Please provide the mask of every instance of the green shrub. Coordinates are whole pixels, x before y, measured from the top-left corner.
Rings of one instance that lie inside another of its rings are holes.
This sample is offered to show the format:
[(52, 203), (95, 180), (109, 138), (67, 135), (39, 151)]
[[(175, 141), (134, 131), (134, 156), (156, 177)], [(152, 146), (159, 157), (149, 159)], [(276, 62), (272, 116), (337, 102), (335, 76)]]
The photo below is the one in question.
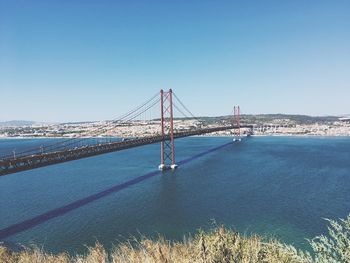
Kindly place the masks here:
[(316, 237), (310, 241), (309, 241), (312, 248), (315, 253), (315, 262), (320, 263), (332, 263), (339, 262), (350, 263), (350, 215), (348, 215), (346, 219), (342, 219), (338, 222), (333, 220), (325, 219), (329, 222), (328, 231), (329, 237), (322, 235)]

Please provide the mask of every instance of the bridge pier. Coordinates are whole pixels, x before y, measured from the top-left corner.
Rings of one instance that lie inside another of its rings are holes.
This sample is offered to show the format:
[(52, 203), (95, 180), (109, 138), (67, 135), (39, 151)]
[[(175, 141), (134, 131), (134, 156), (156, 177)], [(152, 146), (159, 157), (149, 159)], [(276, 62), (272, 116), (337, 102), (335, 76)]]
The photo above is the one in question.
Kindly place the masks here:
[(175, 163), (175, 147), (174, 142), (173, 119), (173, 108), (172, 93), (172, 89), (168, 89), (170, 90), (166, 92), (162, 90), (160, 92), (160, 103), (161, 117), (160, 121), (161, 125), (161, 134), (162, 138), (161, 145), (161, 163), (159, 166), (160, 170), (172, 169), (173, 170), (177, 168), (177, 166)]
[(234, 127), (233, 132), (234, 137), (233, 140), (234, 142), (239, 141), (241, 141), (240, 124), (240, 107), (238, 106), (234, 106), (233, 126)]

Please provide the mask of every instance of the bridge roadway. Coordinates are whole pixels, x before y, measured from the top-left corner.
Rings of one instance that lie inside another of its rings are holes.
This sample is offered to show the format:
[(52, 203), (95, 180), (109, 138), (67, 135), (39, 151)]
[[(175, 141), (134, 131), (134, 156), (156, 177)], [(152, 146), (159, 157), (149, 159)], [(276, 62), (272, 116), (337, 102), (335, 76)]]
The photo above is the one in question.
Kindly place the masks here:
[[(66, 162), (98, 155), (122, 150), (136, 147), (160, 142), (169, 139), (169, 136), (163, 137), (158, 135), (156, 136), (151, 136), (133, 139), (120, 142), (114, 142), (95, 145), (78, 147), (57, 151), (13, 157), (0, 160), (0, 176), (2, 176), (22, 171), (29, 170), (50, 165)], [(229, 126), (222, 126), (220, 127), (208, 128), (174, 133), (174, 139), (179, 138), (210, 133), (220, 131), (231, 129), (236, 129), (239, 127)], [(252, 128), (252, 125), (241, 125), (240, 128)]]

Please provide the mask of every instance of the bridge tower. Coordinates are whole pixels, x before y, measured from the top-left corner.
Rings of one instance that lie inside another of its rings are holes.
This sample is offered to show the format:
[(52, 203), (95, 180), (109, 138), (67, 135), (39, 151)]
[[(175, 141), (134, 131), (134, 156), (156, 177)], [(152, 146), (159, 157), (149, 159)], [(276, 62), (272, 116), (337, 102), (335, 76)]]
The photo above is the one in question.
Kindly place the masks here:
[(234, 127), (233, 130), (234, 137), (233, 141), (241, 141), (240, 124), (240, 107), (238, 106), (234, 106), (233, 126)]
[(160, 111), (161, 119), (160, 117), (161, 127), (161, 134), (162, 138), (161, 145), (161, 163), (159, 166), (160, 170), (170, 169), (174, 169), (178, 166), (175, 163), (174, 141), (173, 120), (173, 110), (172, 89), (169, 89), (169, 91), (165, 91), (161, 90), (160, 93)]

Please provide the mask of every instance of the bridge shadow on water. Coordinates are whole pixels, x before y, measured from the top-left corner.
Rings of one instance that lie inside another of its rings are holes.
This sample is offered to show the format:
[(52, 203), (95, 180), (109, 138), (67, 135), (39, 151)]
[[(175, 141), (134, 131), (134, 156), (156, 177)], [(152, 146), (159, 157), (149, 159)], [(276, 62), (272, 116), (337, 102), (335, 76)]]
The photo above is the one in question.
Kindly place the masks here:
[[(52, 210), (16, 224), (9, 226), (0, 230), (0, 240), (4, 240), (4, 239), (14, 235), (32, 228), (45, 222), (51, 219), (61, 216), (65, 214), (109, 195), (120, 191), (134, 185), (158, 175), (162, 174), (162, 171), (156, 170), (123, 183), (116, 185), (97, 193), (78, 200), (74, 202), (68, 204)], [(177, 163), (180, 166), (188, 163), (203, 156), (221, 149), (233, 143), (229, 142), (219, 146), (200, 153), (186, 159), (182, 160)]]

